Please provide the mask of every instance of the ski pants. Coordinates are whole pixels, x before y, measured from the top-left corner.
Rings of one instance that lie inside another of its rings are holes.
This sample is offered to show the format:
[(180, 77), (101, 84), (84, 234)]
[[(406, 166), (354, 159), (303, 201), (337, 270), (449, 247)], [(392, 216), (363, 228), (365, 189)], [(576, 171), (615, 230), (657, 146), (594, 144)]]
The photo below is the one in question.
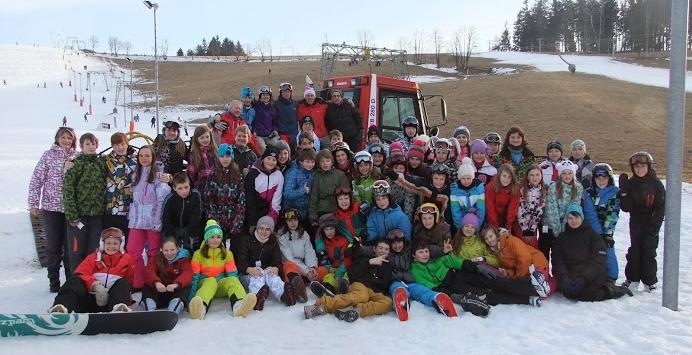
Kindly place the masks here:
[(74, 271), (88, 254), (92, 252), (99, 247), (100, 237), (102, 230), (102, 216), (83, 216), (78, 219), (85, 225), (80, 229), (75, 226), (68, 225), (68, 238), (69, 256), (70, 274), (74, 273)]
[(44, 228), (46, 235), (46, 242), (45, 246), (46, 250), (47, 262), (48, 278), (52, 280), (54, 279), (59, 280), (60, 263), (63, 262), (66, 279), (71, 275), (67, 237), (66, 221), (63, 213), (43, 210), (41, 211), (43, 218)]
[(271, 294), (280, 300), (283, 294), (284, 290), (284, 283), (279, 275), (274, 275), (267, 272), (264, 268), (260, 277), (255, 277), (248, 275), (241, 275), (240, 279), (243, 285), (247, 287), (249, 293), (257, 294), (262, 287), (266, 285), (269, 289)]
[(391, 311), (392, 307), (392, 302), (391, 298), (381, 293), (377, 293), (360, 282), (355, 282), (349, 285), (348, 293), (334, 296), (333, 297), (323, 296), (316, 301), (316, 304), (323, 304), (328, 313), (333, 313), (337, 310), (351, 306), (356, 308), (360, 317), (365, 317), (373, 315), (385, 314)]
[(106, 312), (110, 312), (116, 304), (123, 303), (129, 305), (131, 298), (131, 287), (127, 279), (122, 278), (116, 281), (108, 290), (108, 303), (104, 306), (97, 306), (94, 295), (90, 293), (84, 281), (79, 276), (71, 276), (60, 289), (54, 301), (54, 305), (61, 304), (67, 308), (69, 312), (83, 313)]
[(213, 277), (207, 277), (199, 282), (199, 286), (195, 294), (190, 296), (197, 296), (201, 297), (205, 304), (208, 306), (213, 298), (222, 297), (229, 297), (233, 295), (239, 300), (244, 298), (246, 294), (245, 290), (237, 277), (229, 276), (218, 281)]
[(129, 230), (130, 234), (126, 247), (127, 253), (132, 257), (134, 265), (134, 275), (133, 288), (142, 288), (144, 283), (144, 278), (145, 266), (142, 254), (146, 243), (147, 247), (148, 262), (155, 262), (155, 259), (160, 247), (161, 241), (161, 236), (160, 232), (151, 230), (135, 229), (134, 228)]
[(457, 270), (449, 270), (441, 285), (433, 289), (450, 295), (454, 293), (463, 294), (470, 292), (477, 295), (486, 294), (488, 303), (493, 306), (500, 304), (529, 304), (529, 296), (538, 296), (529, 279), (527, 278), (518, 279), (500, 278), (491, 280), (484, 277), (479, 274)]
[(637, 282), (640, 281), (647, 285), (653, 285), (657, 283), (657, 275), (656, 251), (659, 241), (659, 235), (651, 232), (651, 224), (648, 219), (643, 218), (639, 218), (635, 215), (631, 215), (629, 224), (631, 245), (628, 249), (626, 256), (627, 261), (625, 269), (625, 274), (628, 280)]
[(617, 280), (619, 275), (619, 270), (618, 263), (614, 247), (608, 247), (606, 251), (607, 251), (607, 270), (608, 278), (613, 280)]
[(394, 281), (390, 286), (389, 291), (391, 295), (394, 295), (395, 291), (400, 288), (404, 289), (410, 299), (417, 301), (427, 306), (433, 306), (435, 298), (440, 292), (436, 292), (429, 288), (419, 284), (415, 283), (409, 283), (407, 284), (401, 281)]
[(546, 260), (550, 261), (550, 253), (551, 249), (556, 237), (553, 232), (552, 229), (548, 229), (548, 232), (544, 233), (541, 231), (538, 241), (538, 246), (539, 250), (543, 253), (546, 258)]
[(157, 309), (164, 308), (168, 308), (170, 301), (177, 298), (184, 302), (186, 301), (190, 290), (189, 287), (183, 288), (178, 287), (174, 292), (167, 292), (159, 293), (156, 288), (148, 285), (144, 285), (142, 293), (142, 301), (148, 298), (152, 299), (156, 303)]

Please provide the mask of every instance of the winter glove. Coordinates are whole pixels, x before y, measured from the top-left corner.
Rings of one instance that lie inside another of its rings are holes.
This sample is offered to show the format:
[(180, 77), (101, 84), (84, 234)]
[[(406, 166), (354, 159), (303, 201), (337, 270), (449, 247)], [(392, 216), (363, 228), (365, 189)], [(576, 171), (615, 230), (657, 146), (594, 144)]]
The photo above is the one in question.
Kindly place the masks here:
[(94, 291), (96, 303), (99, 306), (105, 306), (108, 302), (108, 295), (109, 297), (108, 291), (103, 285), (97, 282), (92, 286), (92, 290)]
[(498, 271), (498, 270), (484, 262), (477, 262), (479, 263), (475, 263), (479, 274), (489, 279), (495, 279), (499, 277), (500, 275)]
[(222, 132), (224, 132), (228, 129), (228, 125), (226, 122), (222, 121), (219, 121), (214, 123), (214, 128)]
[(361, 243), (363, 243), (367, 241), (369, 236), (367, 231), (368, 230), (364, 229), (359, 233), (359, 238)]
[(581, 294), (586, 283), (586, 279), (579, 277), (573, 279), (568, 276), (562, 276), (560, 282), (560, 287), (561, 291), (565, 297), (570, 298), (577, 298)]
[(602, 237), (608, 248), (613, 248), (614, 246), (614, 242), (613, 235), (609, 234), (602, 234)]

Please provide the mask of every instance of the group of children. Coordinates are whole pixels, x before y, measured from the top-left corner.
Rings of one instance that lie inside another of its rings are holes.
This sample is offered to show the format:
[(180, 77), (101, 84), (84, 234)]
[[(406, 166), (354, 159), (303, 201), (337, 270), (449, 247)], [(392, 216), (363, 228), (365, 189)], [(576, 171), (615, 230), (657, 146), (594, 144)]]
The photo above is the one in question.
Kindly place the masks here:
[[(377, 126), (368, 128), (366, 149), (354, 152), (338, 131), (316, 133), (311, 115), (295, 118), (300, 127), (295, 150), (285, 140), (261, 141), (244, 120), (252, 120), (241, 101), (233, 101), (222, 118), (196, 128), (189, 147), (181, 140), (179, 124), (170, 120), (153, 145), (133, 151), (124, 133), (112, 134), (110, 154), (97, 157), (98, 141), (90, 132), (79, 137), (80, 153), (76, 149), (77, 137), (72, 129), (61, 126), (50, 149), (40, 158), (30, 182), (29, 203), (32, 214), (42, 213), (47, 237), (48, 271), (51, 292), (58, 292), (51, 312), (130, 311), (131, 293), (142, 291), (141, 307), (147, 310), (165, 308), (177, 312), (187, 308), (192, 318), (203, 319), (214, 298), (227, 298), (235, 316), (247, 316), (252, 310), (261, 311), (270, 297), (288, 306), (307, 302), (307, 286), (317, 297), (315, 304), (304, 306), (306, 319), (329, 313), (346, 322), (394, 310), (401, 321), (408, 320), (409, 300), (416, 300), (451, 318), (458, 315), (455, 304), (473, 314), (486, 317), (492, 305), (519, 304), (537, 306), (556, 290), (573, 300), (597, 301), (629, 295), (642, 282), (649, 291), (656, 287), (656, 248), (664, 211), (664, 189), (653, 168), (653, 159), (646, 151), (633, 154), (629, 161), (633, 175), (621, 174), (617, 187), (612, 169), (605, 163), (594, 164), (581, 140), (572, 141), (570, 159), (563, 159), (563, 146), (555, 140), (546, 146), (547, 159), (539, 163), (520, 128), (512, 127), (502, 140), (494, 131), (473, 141), (467, 127), (458, 127), (451, 138), (425, 137), (415, 116), (402, 120), (402, 138), (386, 145)], [(616, 285), (619, 274), (613, 236), (620, 209), (630, 213), (631, 246), (627, 253), (626, 282)], [(328, 138), (325, 149), (315, 150), (315, 139)], [(61, 260), (68, 280), (61, 287), (59, 275)]]

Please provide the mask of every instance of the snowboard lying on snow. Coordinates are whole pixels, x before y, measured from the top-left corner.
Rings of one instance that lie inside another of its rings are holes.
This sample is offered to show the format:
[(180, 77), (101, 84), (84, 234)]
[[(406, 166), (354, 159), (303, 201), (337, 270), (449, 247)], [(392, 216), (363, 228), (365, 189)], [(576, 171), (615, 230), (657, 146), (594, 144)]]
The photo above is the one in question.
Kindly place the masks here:
[(174, 312), (166, 310), (148, 311), (150, 312), (100, 313), (73, 313), (65, 314), (61, 313), (45, 314), (0, 314), (0, 337), (6, 337), (40, 335), (52, 336), (67, 335), (125, 334), (146, 334), (159, 331), (173, 330), (178, 320), (178, 315)]

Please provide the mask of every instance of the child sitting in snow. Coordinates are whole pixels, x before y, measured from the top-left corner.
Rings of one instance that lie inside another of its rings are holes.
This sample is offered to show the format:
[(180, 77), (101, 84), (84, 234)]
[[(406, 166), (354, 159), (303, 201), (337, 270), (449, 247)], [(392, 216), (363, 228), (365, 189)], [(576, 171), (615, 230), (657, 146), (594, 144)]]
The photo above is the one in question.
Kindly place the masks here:
[(146, 310), (150, 311), (162, 308), (166, 308), (179, 314), (184, 307), (184, 302), (188, 296), (193, 275), (190, 262), (190, 256), (186, 249), (180, 249), (175, 238), (168, 238), (163, 243), (160, 251), (155, 258), (151, 258), (146, 268), (145, 278), (145, 284), (142, 295), (142, 302)]
[(315, 240), (316, 250), (319, 266), (317, 270), (320, 281), (333, 293), (345, 293), (349, 281), (346, 278), (346, 272), (347, 268), (351, 263), (350, 241), (344, 236), (337, 232), (338, 223), (332, 214), (324, 214), (319, 221), (319, 227)]

